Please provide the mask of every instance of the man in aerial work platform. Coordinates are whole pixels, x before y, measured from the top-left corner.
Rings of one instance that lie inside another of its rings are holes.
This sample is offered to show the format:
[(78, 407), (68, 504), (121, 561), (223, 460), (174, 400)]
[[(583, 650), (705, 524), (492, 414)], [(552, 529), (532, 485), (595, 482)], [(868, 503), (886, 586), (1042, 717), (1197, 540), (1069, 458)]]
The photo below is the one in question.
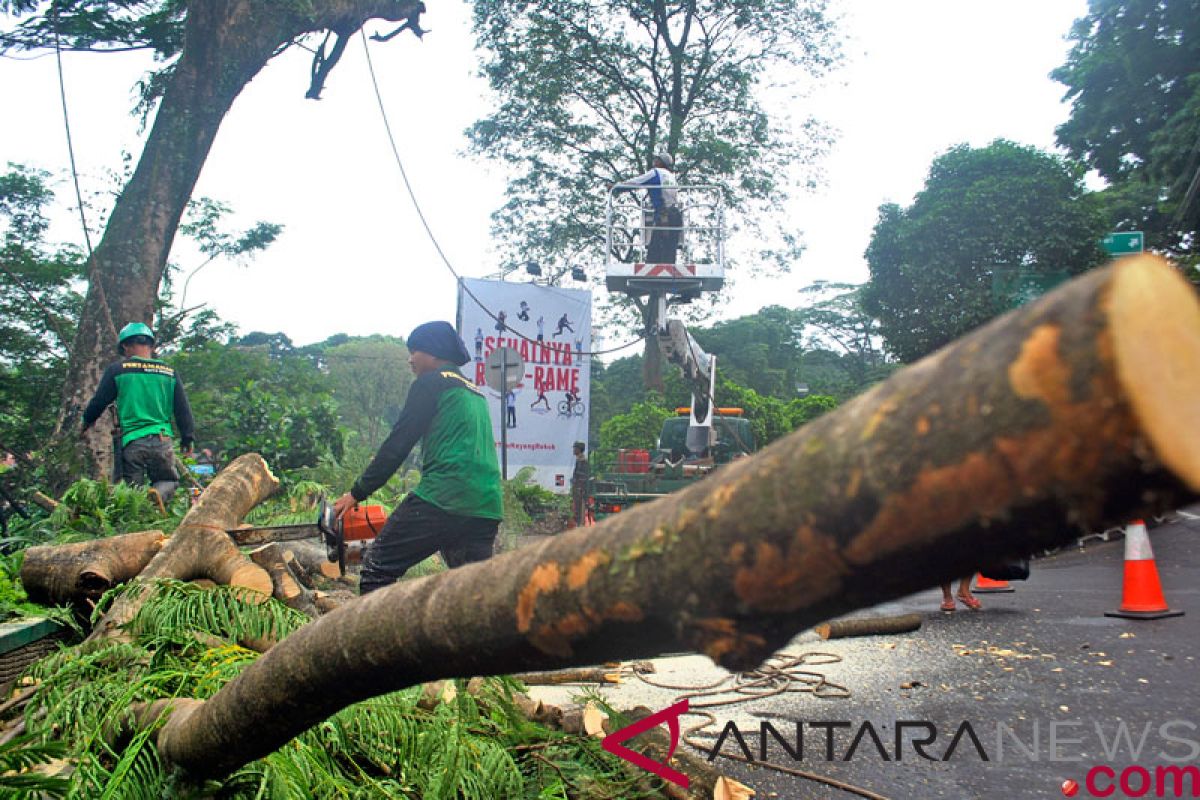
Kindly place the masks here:
[(678, 196), (672, 156), (664, 152), (654, 155), (651, 169), (642, 175), (623, 181), (612, 188), (614, 194), (643, 188), (647, 191), (650, 207), (644, 211), (643, 242), (646, 248), (646, 263), (675, 263), (682, 226), (682, 214), (678, 206)]
[(470, 362), (470, 356), (451, 324), (438, 320), (417, 326), (406, 341), (411, 369), (417, 375), (396, 425), (360, 478), (335, 502), (334, 511), (339, 518), (384, 484), (400, 466), (418, 441), (422, 442), (421, 481), (394, 510), (364, 555), (359, 591), (361, 595), (392, 584), (418, 563), (439, 550), (450, 568), (490, 558), (502, 513), (502, 488), (489, 407), (481, 391), (454, 368)]
[(85, 408), (81, 433), (87, 431), (97, 420), (107, 407), (115, 402), (121, 432), (119, 461), (121, 481), (133, 484), (151, 483), (152, 489), (164, 505), (168, 503), (178, 486), (179, 476), (175, 468), (171, 421), (173, 415), (179, 430), (181, 448), (185, 456), (190, 455), (194, 438), (194, 421), (182, 382), (170, 366), (152, 357), (155, 340), (152, 330), (142, 322), (131, 322), (121, 329), (118, 339), (123, 358), (107, 367), (93, 396)]

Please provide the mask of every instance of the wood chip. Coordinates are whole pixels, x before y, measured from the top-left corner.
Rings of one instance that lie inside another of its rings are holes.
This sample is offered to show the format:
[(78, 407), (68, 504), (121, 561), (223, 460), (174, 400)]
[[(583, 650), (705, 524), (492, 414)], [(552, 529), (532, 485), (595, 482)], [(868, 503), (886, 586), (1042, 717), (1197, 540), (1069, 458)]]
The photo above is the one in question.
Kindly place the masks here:
[(739, 782), (725, 776), (720, 776), (714, 784), (713, 793), (713, 800), (747, 800), (757, 795), (754, 790)]
[(583, 713), (583, 724), (584, 732), (588, 735), (602, 738), (606, 735), (604, 729), (604, 722), (608, 719), (608, 715), (597, 707), (592, 702), (588, 702), (585, 706)]

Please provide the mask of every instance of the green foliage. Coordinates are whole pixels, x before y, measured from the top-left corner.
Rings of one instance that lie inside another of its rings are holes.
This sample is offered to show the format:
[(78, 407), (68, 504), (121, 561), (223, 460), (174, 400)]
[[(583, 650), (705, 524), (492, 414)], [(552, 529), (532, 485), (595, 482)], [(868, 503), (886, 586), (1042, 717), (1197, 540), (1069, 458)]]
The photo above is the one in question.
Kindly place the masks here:
[(553, 511), (563, 511), (568, 504), (564, 495), (554, 493), (533, 481), (534, 467), (524, 467), (507, 481), (504, 486), (504, 506), (508, 508), (510, 497), (513, 504), (517, 506), (530, 518), (539, 517)]
[(225, 417), (229, 428), (229, 437), (224, 443), (225, 456), (231, 460), (244, 453), (257, 452), (276, 468), (286, 470), (316, 465), (323, 456), (339, 457), (342, 453), (343, 439), (337, 426), (335, 406), (331, 400), (296, 399), (270, 392), (251, 381), (232, 392)]
[(362, 442), (368, 447), (378, 447), (398, 418), (414, 378), (408, 364), (408, 350), (400, 340), (383, 336), (351, 340), (321, 349), (321, 356), (332, 382), (332, 394), (337, 403), (341, 422), (348, 428), (357, 432)]
[[(329, 488), (329, 497), (335, 498), (345, 492), (364, 471), (376, 453), (376, 448), (367, 447), (362, 444), (356, 432), (352, 431), (347, 436), (347, 441), (341, 458), (323, 457), (316, 466), (297, 470), (295, 474)], [(381, 504), (388, 508), (393, 508), (400, 503), (411, 489), (418, 485), (421, 477), (419, 470), (402, 467), (379, 489), (371, 497), (368, 502)], [(411, 454), (406, 463), (414, 463), (417, 459)]]
[(33, 768), (62, 758), (66, 751), (62, 742), (44, 742), (37, 736), (25, 735), (0, 744), (0, 797), (24, 797), (57, 798), (66, 796), (69, 785), (67, 778), (40, 774), (29, 771)]
[(55, 531), (58, 541), (107, 536), (133, 531), (157, 528), (174, 529), (186, 508), (185, 492), (178, 492), (169, 511), (175, 512), (173, 517), (163, 518), (150, 498), (145, 487), (119, 483), (81, 479), (73, 484), (64, 492), (59, 505), (51, 515), (48, 522)]
[(752, 390), (725, 380), (719, 380), (718, 394), (721, 406), (732, 406), (742, 408), (751, 425), (758, 449), (837, 406), (837, 400), (827, 396), (810, 396), (785, 401), (775, 397), (763, 396)]
[(793, 312), (779, 306), (768, 306), (754, 314), (715, 324), (711, 328), (697, 330), (694, 334), (697, 341), (707, 352), (720, 354), (718, 358), (718, 373), (731, 381), (765, 396), (787, 397), (793, 395), (802, 353), (800, 330), (793, 319)]
[(1194, 263), (1200, 250), (1200, 162), (1195, 144), (1200, 138), (1200, 1), (1146, 2), (1142, 0), (1091, 0), (1088, 14), (1075, 22), (1069, 37), (1074, 43), (1065, 63), (1050, 75), (1067, 87), (1066, 97), (1072, 104), (1070, 119), (1056, 129), (1058, 142), (1111, 183), (1104, 193), (1110, 216), (1111, 230), (1144, 230), (1150, 247), (1169, 251), (1178, 258)]
[[(645, 172), (654, 153), (666, 151), (676, 157), (680, 181), (719, 185), (739, 229), (749, 232), (748, 241), (772, 218), (766, 210), (781, 207), (796, 175), (805, 174), (828, 145), (829, 135), (821, 123), (771, 113), (762, 93), (769, 84), (782, 104), (804, 84), (823, 76), (840, 57), (838, 38), (824, 0), (769, 2), (722, 0), (700, 4), (609, 1), (586, 3), (539, 0), (520, 3), (486, 0), (475, 3), (475, 26), (484, 74), (498, 99), (498, 107), (468, 130), (474, 151), (512, 166), (506, 205), (494, 214), (495, 230), (511, 263), (577, 264), (572, 255), (601, 246), (606, 185)], [(796, 249), (791, 235), (756, 237), (773, 243), (751, 260), (785, 269)]]
[(655, 449), (663, 422), (675, 414), (663, 405), (661, 397), (651, 397), (648, 401), (635, 403), (628, 413), (614, 415), (602, 423), (600, 430), (600, 445), (598, 449), (609, 451), (625, 448)]
[(1082, 185), (1082, 170), (1049, 153), (998, 139), (984, 149), (959, 145), (933, 161), (925, 186), (907, 210), (891, 204), (883, 206), (866, 256), (872, 277), (861, 298), (865, 308), (880, 320), (880, 329), (889, 350), (903, 362), (914, 362), (1009, 308), (1011, 297), (994, 289), (1014, 279), (1030, 279), (1048, 283), (1091, 269), (1105, 258), (1098, 244), (1106, 225)]
[[(273, 600), (263, 603), (245, 599), (234, 589), (203, 590), (178, 582), (160, 582), (131, 591), (154, 590), (129, 629), (130, 641), (100, 641), (87, 648), (67, 648), (37, 664), (31, 674), (40, 686), (25, 713), (34, 742), (52, 741), (76, 767), (70, 778), (70, 794), (76, 797), (112, 797), (215, 796), (246, 799), (263, 797), (458, 798), (540, 797), (559, 790), (572, 797), (621, 797), (654, 795), (591, 737), (565, 736), (528, 721), (513, 703), (514, 682), (501, 678), (487, 679), (471, 690), (459, 680), (455, 698), (429, 709), (420, 707), (421, 686), (359, 702), (311, 728), (284, 747), (223, 779), (197, 787), (181, 787), (156, 756), (152, 730), (144, 731), (115, 752), (102, 736), (132, 704), (174, 697), (209, 698), (259, 656), (236, 642), (263, 636), (284, 636), (306, 620)], [(14, 758), (14, 763), (30, 763), (41, 756), (35, 751)], [(110, 593), (100, 607), (105, 609), (117, 595)]]
[(0, 173), (0, 374), (0, 443), (21, 453), (40, 449), (53, 429), (57, 405), (45, 402), (48, 397), (57, 397), (66, 368), (67, 350), (74, 332), (82, 299), (75, 286), (82, 273), (79, 253), (67, 248), (54, 248), (43, 240), (49, 226), (45, 211), (53, 199), (49, 173), (9, 163), (7, 173)]

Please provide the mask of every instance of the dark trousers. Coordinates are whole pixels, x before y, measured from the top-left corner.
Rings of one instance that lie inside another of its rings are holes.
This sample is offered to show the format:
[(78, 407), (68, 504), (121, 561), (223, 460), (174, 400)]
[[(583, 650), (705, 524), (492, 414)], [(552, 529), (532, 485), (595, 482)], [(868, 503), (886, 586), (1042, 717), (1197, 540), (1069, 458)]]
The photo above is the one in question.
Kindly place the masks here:
[(664, 207), (653, 212), (652, 217), (653, 225), (646, 258), (647, 263), (676, 263), (676, 252), (679, 248), (682, 224), (682, 212), (676, 207)]
[(451, 514), (411, 493), (392, 513), (364, 554), (359, 592), (363, 594), (388, 586), (403, 576), (408, 569), (439, 551), (450, 568), (489, 558), (492, 554), (499, 524), (499, 520)]
[(174, 451), (171, 439), (156, 434), (135, 439), (122, 447), (121, 480), (129, 484), (140, 485), (149, 482), (162, 498), (164, 503), (168, 503), (178, 487), (179, 476), (174, 466)]
[(586, 522), (587, 500), (587, 494), (586, 489), (573, 489), (571, 494), (572, 496), (572, 513), (574, 521), (577, 526), (583, 526)]

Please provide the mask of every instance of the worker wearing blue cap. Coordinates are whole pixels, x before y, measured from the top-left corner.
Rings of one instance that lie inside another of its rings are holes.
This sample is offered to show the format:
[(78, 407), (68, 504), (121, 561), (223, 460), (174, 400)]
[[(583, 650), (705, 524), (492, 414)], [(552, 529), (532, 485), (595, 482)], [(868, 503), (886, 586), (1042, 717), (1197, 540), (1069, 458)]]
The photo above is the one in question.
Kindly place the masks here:
[(434, 321), (417, 326), (407, 339), (410, 367), (417, 376), (394, 428), (362, 475), (333, 506), (338, 517), (368, 497), (394, 474), (419, 440), (422, 444), (421, 482), (393, 512), (365, 553), (360, 580), (360, 595), (384, 587), (398, 580), (407, 570), (439, 550), (450, 568), (490, 557), (502, 514), (502, 490), (489, 407), (482, 393), (455, 368), (469, 362), (470, 356), (454, 328), (446, 321)]

